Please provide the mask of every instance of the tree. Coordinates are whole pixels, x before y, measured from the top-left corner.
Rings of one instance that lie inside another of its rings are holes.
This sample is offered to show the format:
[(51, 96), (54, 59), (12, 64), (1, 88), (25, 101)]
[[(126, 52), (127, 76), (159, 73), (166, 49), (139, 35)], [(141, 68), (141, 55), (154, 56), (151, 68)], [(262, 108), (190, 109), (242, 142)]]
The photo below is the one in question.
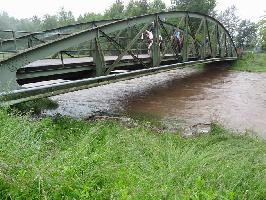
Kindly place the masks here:
[(11, 17), (7, 14), (9, 13), (3, 12), (1, 13), (0, 14), (0, 30), (13, 29), (13, 30), (16, 29), (16, 26), (19, 22), (20, 21), (14, 18), (15, 17)]
[[(1, 13), (0, 14), (0, 30), (5, 30), (24, 31), (28, 31), (30, 32), (40, 30), (40, 24), (35, 23), (32, 19), (19, 19), (21, 20), (15, 19), (16, 18), (10, 16), (5, 12)], [(8, 38), (12, 38), (13, 36), (11, 32), (0, 32), (0, 38), (6, 39)], [(16, 33), (16, 37), (20, 36), (24, 33)]]
[(103, 19), (103, 16), (101, 14), (97, 14), (92, 12), (90, 13), (85, 13), (82, 17), (82, 15), (79, 16), (77, 20), (79, 23), (91, 21), (95, 21)]
[(236, 14), (236, 8), (233, 4), (233, 6), (227, 8), (225, 11), (221, 12), (220, 13), (217, 17), (218, 19), (224, 26), (229, 32), (231, 36), (234, 40), (235, 39), (237, 32), (237, 28), (239, 24), (240, 19), (239, 18)]
[(182, 10), (187, 11), (198, 12), (209, 15), (213, 12), (215, 7), (216, 7), (216, 0), (171, 0), (172, 8), (172, 9), (177, 10)]
[[(16, 25), (18, 22), (19, 21), (14, 18), (9, 16), (8, 13), (4, 12), (0, 13), (0, 30), (15, 30), (16, 29)], [(1, 31), (0, 34), (0, 39), (7, 39), (12, 37), (13, 36), (9, 33), (3, 32)]]
[(130, 17), (143, 15), (148, 14), (149, 6), (149, 5), (147, 0), (130, 0), (130, 1), (126, 9), (125, 14), (126, 16)]
[(39, 27), (36, 23), (35, 25), (31, 19), (21, 19), (21, 21), (20, 19), (16, 25), (15, 29), (18, 30), (20, 30), (32, 32), (40, 30), (40, 25)]
[(260, 40), (260, 44), (263, 51), (266, 51), (266, 15), (264, 16), (263, 16), (261, 20), (260, 20), (258, 24), (259, 28)]
[(48, 14), (44, 15), (42, 22), (42, 29), (45, 30), (46, 30), (58, 27), (58, 17), (55, 15), (51, 15)]
[(125, 7), (123, 3), (124, 2), (120, 0), (116, 0), (116, 2), (109, 8), (111, 9), (106, 10), (104, 15), (106, 19), (107, 18), (110, 19), (114, 19), (123, 18), (124, 16), (124, 11)]
[(161, 0), (156, 0), (152, 1), (149, 5), (149, 11), (147, 12), (151, 13), (154, 13), (161, 12), (166, 10), (166, 4)]
[(32, 24), (33, 22), (34, 27), (34, 31), (40, 31), (41, 29), (41, 22), (42, 22), (40, 18), (37, 16), (33, 16), (31, 19)]
[(236, 42), (237, 47), (238, 47), (244, 50), (246, 49), (250, 49), (255, 47), (256, 43), (257, 34), (257, 27), (255, 23), (250, 21), (251, 20), (242, 20), (239, 25), (237, 29)]
[(64, 11), (66, 10), (62, 7), (59, 12), (58, 15), (58, 20), (59, 26), (64, 26), (72, 24), (75, 22), (75, 18), (71, 11)]

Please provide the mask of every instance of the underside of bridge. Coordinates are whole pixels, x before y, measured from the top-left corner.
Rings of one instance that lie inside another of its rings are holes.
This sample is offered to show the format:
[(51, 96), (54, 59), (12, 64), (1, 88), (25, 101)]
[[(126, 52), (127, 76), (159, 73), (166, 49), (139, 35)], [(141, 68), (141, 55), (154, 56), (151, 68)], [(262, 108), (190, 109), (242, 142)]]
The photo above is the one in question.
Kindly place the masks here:
[[(33, 99), (50, 96), (118, 81), (146, 75), (199, 63), (217, 62), (238, 59), (234, 43), (228, 32), (221, 23), (209, 16), (192, 12), (172, 11), (125, 19), (104, 20), (71, 25), (41, 32), (32, 33), (20, 31), (1, 30), (11, 37), (1, 40), (0, 77), (0, 97), (2, 105), (8, 105)], [(48, 80), (57, 80), (55, 84), (48, 84), (34, 87), (34, 83)], [(153, 36), (152, 41), (141, 37), (146, 30), (152, 32)], [(174, 33), (177, 29), (181, 33), (180, 41), (175, 42)], [(152, 43), (150, 51), (147, 46)], [(29, 83), (30, 87), (25, 85)]]

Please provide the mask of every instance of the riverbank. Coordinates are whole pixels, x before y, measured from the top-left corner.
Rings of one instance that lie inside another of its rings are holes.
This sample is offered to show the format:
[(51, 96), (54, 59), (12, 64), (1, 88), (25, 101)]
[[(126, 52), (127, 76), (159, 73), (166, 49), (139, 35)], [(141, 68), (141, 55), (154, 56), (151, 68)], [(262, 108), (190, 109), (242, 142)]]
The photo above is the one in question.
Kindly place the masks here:
[(238, 71), (256, 72), (266, 72), (266, 53), (244, 53), (239, 59), (239, 60), (234, 63), (231, 69)]
[(78, 199), (208, 199), (263, 199), (266, 195), (266, 141), (248, 136), (234, 134), (230, 131), (213, 124), (209, 133), (193, 137), (183, 138), (177, 133), (172, 133), (159, 129), (155, 129), (142, 122), (127, 120), (104, 120), (88, 121), (78, 120), (62, 117), (46, 118), (36, 121), (28, 117), (11, 114), (9, 110), (0, 110), (0, 144), (0, 194), (2, 199), (59, 199), (63, 198)]

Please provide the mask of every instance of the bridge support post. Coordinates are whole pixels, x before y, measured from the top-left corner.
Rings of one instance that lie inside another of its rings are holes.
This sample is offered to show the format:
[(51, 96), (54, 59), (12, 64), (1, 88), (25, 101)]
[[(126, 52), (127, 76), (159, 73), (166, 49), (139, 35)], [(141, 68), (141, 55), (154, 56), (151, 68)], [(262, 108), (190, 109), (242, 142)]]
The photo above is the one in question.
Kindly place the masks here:
[(189, 46), (188, 41), (188, 33), (189, 19), (188, 12), (185, 17), (185, 26), (184, 39), (184, 43), (182, 55), (183, 59), (183, 62), (187, 62), (188, 60), (188, 44)]
[(153, 67), (157, 67), (160, 66), (160, 62), (161, 60), (160, 55), (161, 57), (160, 52), (160, 43), (159, 34), (160, 36), (159, 31), (159, 20), (157, 15), (156, 18), (154, 22), (154, 31), (153, 35), (154, 34), (152, 50), (152, 63)]
[(217, 30), (218, 30), (217, 38), (218, 42), (218, 56), (221, 57), (221, 48), (222, 50), (221, 41), (221, 36), (219, 28), (219, 26)]
[(207, 27), (206, 20), (207, 19), (203, 18), (203, 39), (202, 43), (203, 43), (202, 47), (202, 51), (201, 58), (203, 61), (206, 57), (206, 46), (207, 40), (206, 42)]
[(233, 48), (233, 47), (231, 43), (230, 44), (229, 46), (230, 50), (229, 49), (230, 55), (229, 53), (230, 57), (233, 57), (234, 55), (233, 51), (234, 53)]
[(220, 42), (221, 40), (220, 49), (220, 57), (223, 58), (224, 58), (225, 51), (223, 50), (225, 49), (224, 44), (224, 37), (225, 33), (222, 33), (221, 36)]
[(216, 23), (214, 33), (213, 49), (212, 53), (213, 53), (212, 57), (215, 58), (217, 55), (217, 43), (219, 39), (218, 36), (218, 26)]
[(20, 87), (16, 81), (16, 71), (18, 70), (14, 69), (14, 70), (9, 68), (8, 66), (2, 66), (1, 64), (0, 69), (0, 93), (3, 92), (8, 92), (19, 88)]
[(99, 30), (98, 30), (96, 38), (95, 37), (93, 45), (94, 49), (93, 58), (93, 62), (95, 63), (96, 67), (96, 76), (100, 76), (104, 74), (105, 68), (105, 62), (103, 53), (101, 47), (99, 39)]
[(227, 38), (226, 34), (224, 34), (223, 39), (223, 46), (221, 56), (223, 58), (227, 56)]

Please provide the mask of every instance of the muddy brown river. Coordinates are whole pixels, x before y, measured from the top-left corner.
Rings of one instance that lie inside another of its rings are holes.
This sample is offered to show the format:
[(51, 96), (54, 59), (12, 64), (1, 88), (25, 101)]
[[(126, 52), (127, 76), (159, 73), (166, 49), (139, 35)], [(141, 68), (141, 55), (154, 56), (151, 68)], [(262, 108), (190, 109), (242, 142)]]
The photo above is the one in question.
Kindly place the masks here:
[(194, 68), (186, 68), (121, 82), (53, 97), (59, 104), (59, 108), (53, 111), (47, 112), (50, 114), (58, 113), (78, 118), (84, 118), (93, 115), (121, 115), (130, 117), (143, 116), (156, 119), (168, 124), (177, 124), (183, 127), (190, 127), (200, 124), (208, 124), (215, 121), (221, 123), (226, 127), (241, 131), (249, 130), (260, 136), (266, 138), (266, 73), (233, 72), (223, 67), (210, 67), (199, 71)]

